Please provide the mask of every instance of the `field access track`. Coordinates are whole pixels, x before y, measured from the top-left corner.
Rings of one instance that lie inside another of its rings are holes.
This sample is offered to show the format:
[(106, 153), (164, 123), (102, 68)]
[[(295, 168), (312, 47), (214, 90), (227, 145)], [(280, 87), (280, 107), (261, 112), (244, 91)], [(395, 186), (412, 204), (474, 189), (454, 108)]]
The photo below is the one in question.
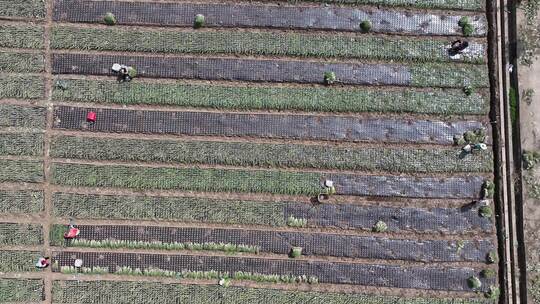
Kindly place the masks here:
[[(59, 267), (72, 265), (76, 257), (82, 259), (87, 267), (108, 267), (110, 272), (115, 272), (117, 267), (127, 266), (133, 269), (137, 268), (141, 270), (153, 268), (178, 272), (186, 271), (214, 271), (231, 275), (238, 271), (273, 275), (316, 276), (321, 283), (350, 284), (358, 284), (371, 286), (460, 291), (470, 291), (466, 280), (473, 275), (478, 275), (479, 270), (471, 268), (454, 268), (412, 267), (334, 262), (289, 260), (285, 259), (266, 259), (246, 257), (211, 256), (172, 255), (94, 252), (73, 252), (64, 251), (52, 253)], [(483, 287), (495, 282), (493, 279), (483, 279)]]

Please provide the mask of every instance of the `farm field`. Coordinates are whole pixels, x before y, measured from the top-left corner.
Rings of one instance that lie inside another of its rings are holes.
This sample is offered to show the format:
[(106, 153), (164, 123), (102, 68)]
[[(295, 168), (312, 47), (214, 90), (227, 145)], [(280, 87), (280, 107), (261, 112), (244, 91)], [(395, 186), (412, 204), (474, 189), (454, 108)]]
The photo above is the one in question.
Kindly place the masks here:
[[(501, 278), (496, 218), (497, 200), (494, 194), (495, 145), (490, 117), (489, 21), (484, 0), (305, 0), (301, 1), (55, 0), (0, 0), (0, 260), (0, 303), (188, 303), (477, 304), (498, 303)], [(111, 68), (117, 63), (137, 70), (130, 81), (122, 82)], [(470, 44), (461, 54), (450, 55), (451, 43), (459, 38)], [(461, 149), (467, 144), (485, 144), (487, 149), (469, 153)], [(71, 222), (81, 231), (73, 240), (64, 237)], [(43, 269), (35, 267), (39, 257), (51, 257), (51, 266)]]

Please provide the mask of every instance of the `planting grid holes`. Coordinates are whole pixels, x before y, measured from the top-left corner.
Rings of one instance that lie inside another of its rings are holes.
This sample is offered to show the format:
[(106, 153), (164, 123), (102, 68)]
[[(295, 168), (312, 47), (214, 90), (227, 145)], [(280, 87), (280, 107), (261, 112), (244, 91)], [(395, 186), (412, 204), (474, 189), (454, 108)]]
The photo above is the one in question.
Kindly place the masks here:
[[(483, 183), (493, 180), (494, 155), (489, 114), (490, 89), (486, 5), (483, 0), (331, 0), (273, 1), (253, 2), (238, 0), (228, 3), (98, 0), (0, 0), (0, 255), (0, 301), (64, 303), (144, 303), (138, 296), (162, 290), (163, 301), (186, 302), (182, 297), (188, 291), (191, 303), (314, 303), (394, 303), (398, 298), (405, 303), (467, 304), (490, 303), (482, 294), (497, 286), (496, 266), (487, 259), (497, 250), (494, 200), (488, 202), (492, 217), (480, 212)], [(465, 154), (455, 138), (483, 129), (488, 151)], [(126, 65), (135, 72), (129, 82), (119, 82), (112, 64)], [(452, 57), (448, 50), (455, 39), (467, 40), (470, 48)], [(82, 231), (74, 241), (63, 239), (70, 218)], [(38, 257), (51, 254), (51, 272), (34, 268)], [(458, 22), (466, 15), (472, 32), (465, 34)], [(468, 286), (471, 276), (480, 278), (480, 288)], [(130, 280), (152, 276), (156, 282), (126, 282)], [(93, 273), (104, 277), (104, 282), (90, 282)], [(486, 279), (480, 272), (494, 269), (495, 275)], [(78, 282), (67, 280), (61, 273), (77, 276)], [(82, 268), (73, 267), (77, 257), (83, 260)], [(177, 285), (187, 278), (195, 285)], [(20, 288), (19, 294), (8, 293), (9, 288)], [(169, 285), (157, 282), (166, 279), (176, 283)]]

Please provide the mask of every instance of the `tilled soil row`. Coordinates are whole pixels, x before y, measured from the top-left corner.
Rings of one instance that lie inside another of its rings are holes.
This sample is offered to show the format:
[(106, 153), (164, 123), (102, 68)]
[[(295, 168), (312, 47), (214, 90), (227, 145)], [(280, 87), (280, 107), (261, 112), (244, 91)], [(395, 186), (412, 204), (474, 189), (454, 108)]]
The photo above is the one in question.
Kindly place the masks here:
[(490, 219), (481, 217), (478, 213), (478, 205), (472, 205), (460, 208), (433, 208), (429, 209), (413, 207), (399, 208), (337, 204), (312, 204), (289, 202), (262, 202), (186, 197), (157, 197), (109, 195), (53, 193), (54, 216), (63, 217), (102, 219), (149, 220), (167, 220), (172, 221), (251, 225), (287, 227), (288, 218), (304, 219), (307, 227), (311, 227), (371, 230), (379, 220), (387, 224), (389, 232), (411, 231), (450, 234), (468, 231), (480, 230), (487, 233), (492, 232), (493, 226)]
[[(53, 253), (53, 258), (59, 267), (73, 265), (75, 259), (82, 259), (85, 267), (107, 267), (110, 272), (115, 272), (117, 267), (126, 266), (143, 270), (153, 268), (178, 272), (187, 271), (216, 271), (223, 274), (232, 274), (239, 271), (271, 275), (315, 276), (322, 283), (351, 284), (374, 286), (425, 289), (459, 291), (471, 291), (466, 280), (472, 276), (479, 276), (479, 270), (471, 268), (459, 268), (405, 267), (385, 265), (376, 265), (341, 263), (335, 262), (280, 260), (250, 258), (210, 256), (137, 254), (129, 253), (81, 252), (57, 251)], [(484, 287), (494, 283), (494, 279), (482, 279)], [(482, 286), (481, 290), (488, 290)], [(52, 270), (58, 272), (58, 268)]]
[[(488, 254), (493, 248), (492, 241), (486, 240), (464, 241), (461, 247), (455, 241), (435, 240), (426, 240), (420, 241), (401, 239), (391, 239), (380, 237), (356, 236), (338, 234), (291, 232), (283, 232), (256, 230), (227, 229), (177, 228), (150, 226), (98, 226), (78, 225), (82, 232), (77, 239), (89, 241), (118, 240), (137, 242), (157, 242), (164, 243), (164, 250), (167, 243), (189, 243), (202, 244), (207, 243), (243, 245), (258, 247), (260, 251), (279, 254), (289, 254), (293, 247), (302, 247), (302, 255), (328, 256), (354, 258), (401, 260), (424, 262), (456, 262), (461, 261), (484, 262)], [(66, 246), (82, 247), (60, 237), (57, 242)], [(61, 226), (55, 229), (63, 230)]]
[[(393, 10), (373, 10), (352, 8), (326, 7), (306, 7), (279, 5), (257, 5), (251, 4), (241, 5), (219, 4), (121, 2), (103, 1), (90, 1), (56, 0), (53, 20), (68, 22), (102, 22), (104, 15), (108, 12), (113, 12), (120, 24), (175, 26), (193, 26), (195, 15), (200, 14), (205, 15), (205, 26), (212, 27), (249, 27), (354, 31), (361, 32), (360, 22), (368, 20), (372, 23), (371, 32), (424, 35), (461, 35), (461, 29), (458, 24), (459, 19), (464, 15), (456, 15), (417, 13)], [(485, 36), (487, 20), (481, 15), (469, 16), (474, 27), (474, 36)]]
[[(54, 108), (55, 128), (60, 129), (85, 130), (99, 132), (173, 134), (218, 136), (234, 136), (342, 141), (363, 141), (370, 142), (377, 141), (407, 143), (453, 144), (453, 137), (468, 131), (484, 128), (482, 123), (475, 121), (462, 121), (450, 122), (419, 120), (412, 121), (408, 120), (386, 119), (381, 118), (365, 119), (354, 117), (301, 115), (255, 114), (200, 112), (148, 111), (58, 106)], [(91, 125), (86, 122), (86, 116), (91, 111), (97, 112), (97, 121)]]

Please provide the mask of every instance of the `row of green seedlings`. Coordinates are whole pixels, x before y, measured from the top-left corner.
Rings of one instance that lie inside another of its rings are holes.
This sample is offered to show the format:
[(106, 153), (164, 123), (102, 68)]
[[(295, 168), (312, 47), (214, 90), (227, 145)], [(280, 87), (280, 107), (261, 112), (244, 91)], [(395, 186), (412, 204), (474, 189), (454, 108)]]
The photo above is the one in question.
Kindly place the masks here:
[[(118, 266), (113, 274), (121, 275), (142, 276), (161, 277), (165, 277), (183, 279), (212, 280), (220, 280), (220, 285), (226, 285), (232, 280), (244, 280), (257, 282), (297, 284), (303, 283), (316, 284), (320, 281), (314, 276), (298, 275), (300, 276), (288, 275), (271, 275), (239, 271), (230, 274), (214, 271), (190, 271), (184, 270), (180, 272), (173, 271), (156, 268), (146, 268), (148, 269), (133, 268), (129, 266)], [(80, 273), (87, 274), (95, 274), (97, 275), (109, 273), (109, 268), (97, 266), (88, 267), (60, 266), (60, 272), (64, 274), (76, 274)]]
[(189, 242), (181, 243), (177, 242), (169, 243), (158, 241), (147, 242), (143, 241), (115, 240), (113, 239), (97, 240), (75, 239), (70, 242), (71, 246), (79, 247), (98, 248), (104, 248), (115, 249), (119, 248), (142, 249), (171, 250), (195, 250), (220, 251), (232, 253), (252, 253), (256, 254), (260, 252), (260, 248), (261, 247), (241, 244), (221, 243), (208, 242), (204, 243), (197, 243)]
[[(286, 225), (290, 227), (303, 228), (307, 227), (308, 222), (307, 219), (303, 218), (297, 218), (291, 215), (287, 219)], [(380, 220), (376, 222), (372, 228), (372, 231), (380, 233), (385, 232), (388, 230), (388, 226), (384, 221)]]

